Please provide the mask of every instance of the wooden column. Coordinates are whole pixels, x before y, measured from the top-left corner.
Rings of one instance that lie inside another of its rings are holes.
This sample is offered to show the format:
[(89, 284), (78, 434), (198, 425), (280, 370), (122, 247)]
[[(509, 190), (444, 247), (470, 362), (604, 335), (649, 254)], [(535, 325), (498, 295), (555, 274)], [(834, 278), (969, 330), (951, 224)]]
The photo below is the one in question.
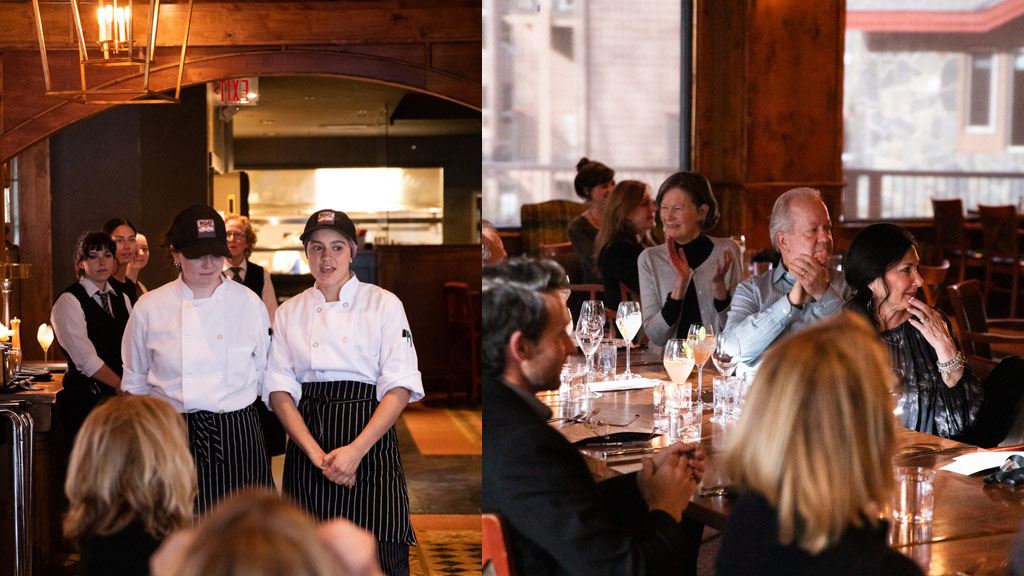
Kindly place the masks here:
[(694, 167), (711, 179), (724, 215), (714, 235), (746, 234), (749, 248), (761, 249), (769, 246), (768, 217), (776, 197), (790, 188), (805, 186), (820, 189), (836, 225), (841, 210), (842, 95), (845, 4), (843, 0), (802, 1), (798, 0), (698, 0), (696, 7), (696, 34)]
[[(15, 291), (21, 293), (21, 309), (18, 313), (22, 320), (22, 347), (25, 360), (42, 360), (44, 355), (36, 340), (37, 327), (44, 322), (48, 323), (53, 300), (53, 265), (71, 267), (71, 254), (52, 254), (50, 170), (50, 148), (48, 138), (26, 149), (19, 157), (19, 178), (21, 231), (20, 262), (31, 264), (29, 278), (16, 281)], [(55, 341), (50, 350), (49, 357), (52, 361), (62, 356)]]

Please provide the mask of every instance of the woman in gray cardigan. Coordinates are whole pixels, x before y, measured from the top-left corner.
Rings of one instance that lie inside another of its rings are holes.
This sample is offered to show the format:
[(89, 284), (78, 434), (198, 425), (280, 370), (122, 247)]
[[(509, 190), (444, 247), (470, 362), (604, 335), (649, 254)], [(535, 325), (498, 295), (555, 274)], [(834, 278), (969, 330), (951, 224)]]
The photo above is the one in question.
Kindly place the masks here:
[(640, 256), (638, 262), (644, 329), (656, 354), (670, 338), (685, 338), (690, 325), (696, 323), (710, 324), (718, 333), (723, 327), (733, 291), (741, 279), (741, 257), (739, 246), (731, 239), (706, 236), (704, 232), (717, 224), (720, 215), (717, 202), (705, 177), (697, 172), (679, 172), (669, 177), (660, 187), (656, 201), (658, 208), (657, 218), (665, 233), (667, 243), (646, 249)]

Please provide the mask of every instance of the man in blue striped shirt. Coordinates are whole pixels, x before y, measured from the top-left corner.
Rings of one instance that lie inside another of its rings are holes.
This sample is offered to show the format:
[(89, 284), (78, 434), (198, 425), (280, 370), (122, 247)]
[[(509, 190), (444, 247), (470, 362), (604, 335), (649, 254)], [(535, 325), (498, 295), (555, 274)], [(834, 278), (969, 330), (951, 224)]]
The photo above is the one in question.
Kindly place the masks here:
[(781, 265), (756, 276), (749, 277), (737, 286), (727, 317), (725, 331), (734, 334), (739, 350), (734, 352), (747, 367), (756, 365), (765, 349), (775, 340), (804, 326), (837, 314), (850, 292), (841, 273), (829, 269), (833, 246), (829, 213), (817, 190), (806, 188), (796, 188), (786, 192), (777, 199), (770, 218), (770, 233), (773, 246), (782, 255)]

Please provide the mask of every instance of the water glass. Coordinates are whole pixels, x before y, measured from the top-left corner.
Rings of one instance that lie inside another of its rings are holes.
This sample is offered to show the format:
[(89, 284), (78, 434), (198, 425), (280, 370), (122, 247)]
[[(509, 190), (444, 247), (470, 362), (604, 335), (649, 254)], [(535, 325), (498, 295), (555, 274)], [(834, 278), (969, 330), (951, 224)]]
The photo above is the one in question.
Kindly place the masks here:
[(696, 401), (689, 401), (681, 403), (678, 410), (679, 418), (679, 426), (680, 440), (684, 442), (700, 442), (702, 435), (702, 419), (704, 404), (698, 400)]
[(742, 385), (742, 380), (735, 377), (720, 376), (713, 378), (713, 416), (711, 421), (716, 423), (725, 422), (738, 416), (739, 410), (739, 396)]
[(604, 339), (600, 345), (597, 352), (595, 362), (595, 370), (599, 380), (610, 380), (614, 379), (616, 371), (617, 355), (617, 349), (614, 340)]
[(934, 488), (935, 470), (928, 468), (908, 466), (899, 466), (894, 469), (896, 489), (893, 502), (893, 519), (899, 523), (919, 523), (932, 521), (934, 508)]
[(583, 383), (581, 377), (581, 371), (585, 368), (580, 364), (569, 361), (564, 364), (561, 371), (560, 376), (559, 398), (562, 400), (568, 400), (573, 398), (581, 393), (578, 389), (574, 389), (574, 386), (583, 387)]

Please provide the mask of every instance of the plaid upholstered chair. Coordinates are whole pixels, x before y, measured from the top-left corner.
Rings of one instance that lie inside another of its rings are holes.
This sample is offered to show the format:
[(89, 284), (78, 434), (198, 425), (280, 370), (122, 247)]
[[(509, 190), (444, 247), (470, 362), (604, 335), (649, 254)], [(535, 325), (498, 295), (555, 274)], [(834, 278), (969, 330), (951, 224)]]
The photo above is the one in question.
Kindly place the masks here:
[(566, 230), (570, 222), (585, 211), (586, 206), (580, 203), (564, 200), (553, 200), (535, 204), (524, 204), (521, 208), (521, 235), (523, 251), (529, 257), (541, 257), (541, 245), (562, 243), (570, 241)]

